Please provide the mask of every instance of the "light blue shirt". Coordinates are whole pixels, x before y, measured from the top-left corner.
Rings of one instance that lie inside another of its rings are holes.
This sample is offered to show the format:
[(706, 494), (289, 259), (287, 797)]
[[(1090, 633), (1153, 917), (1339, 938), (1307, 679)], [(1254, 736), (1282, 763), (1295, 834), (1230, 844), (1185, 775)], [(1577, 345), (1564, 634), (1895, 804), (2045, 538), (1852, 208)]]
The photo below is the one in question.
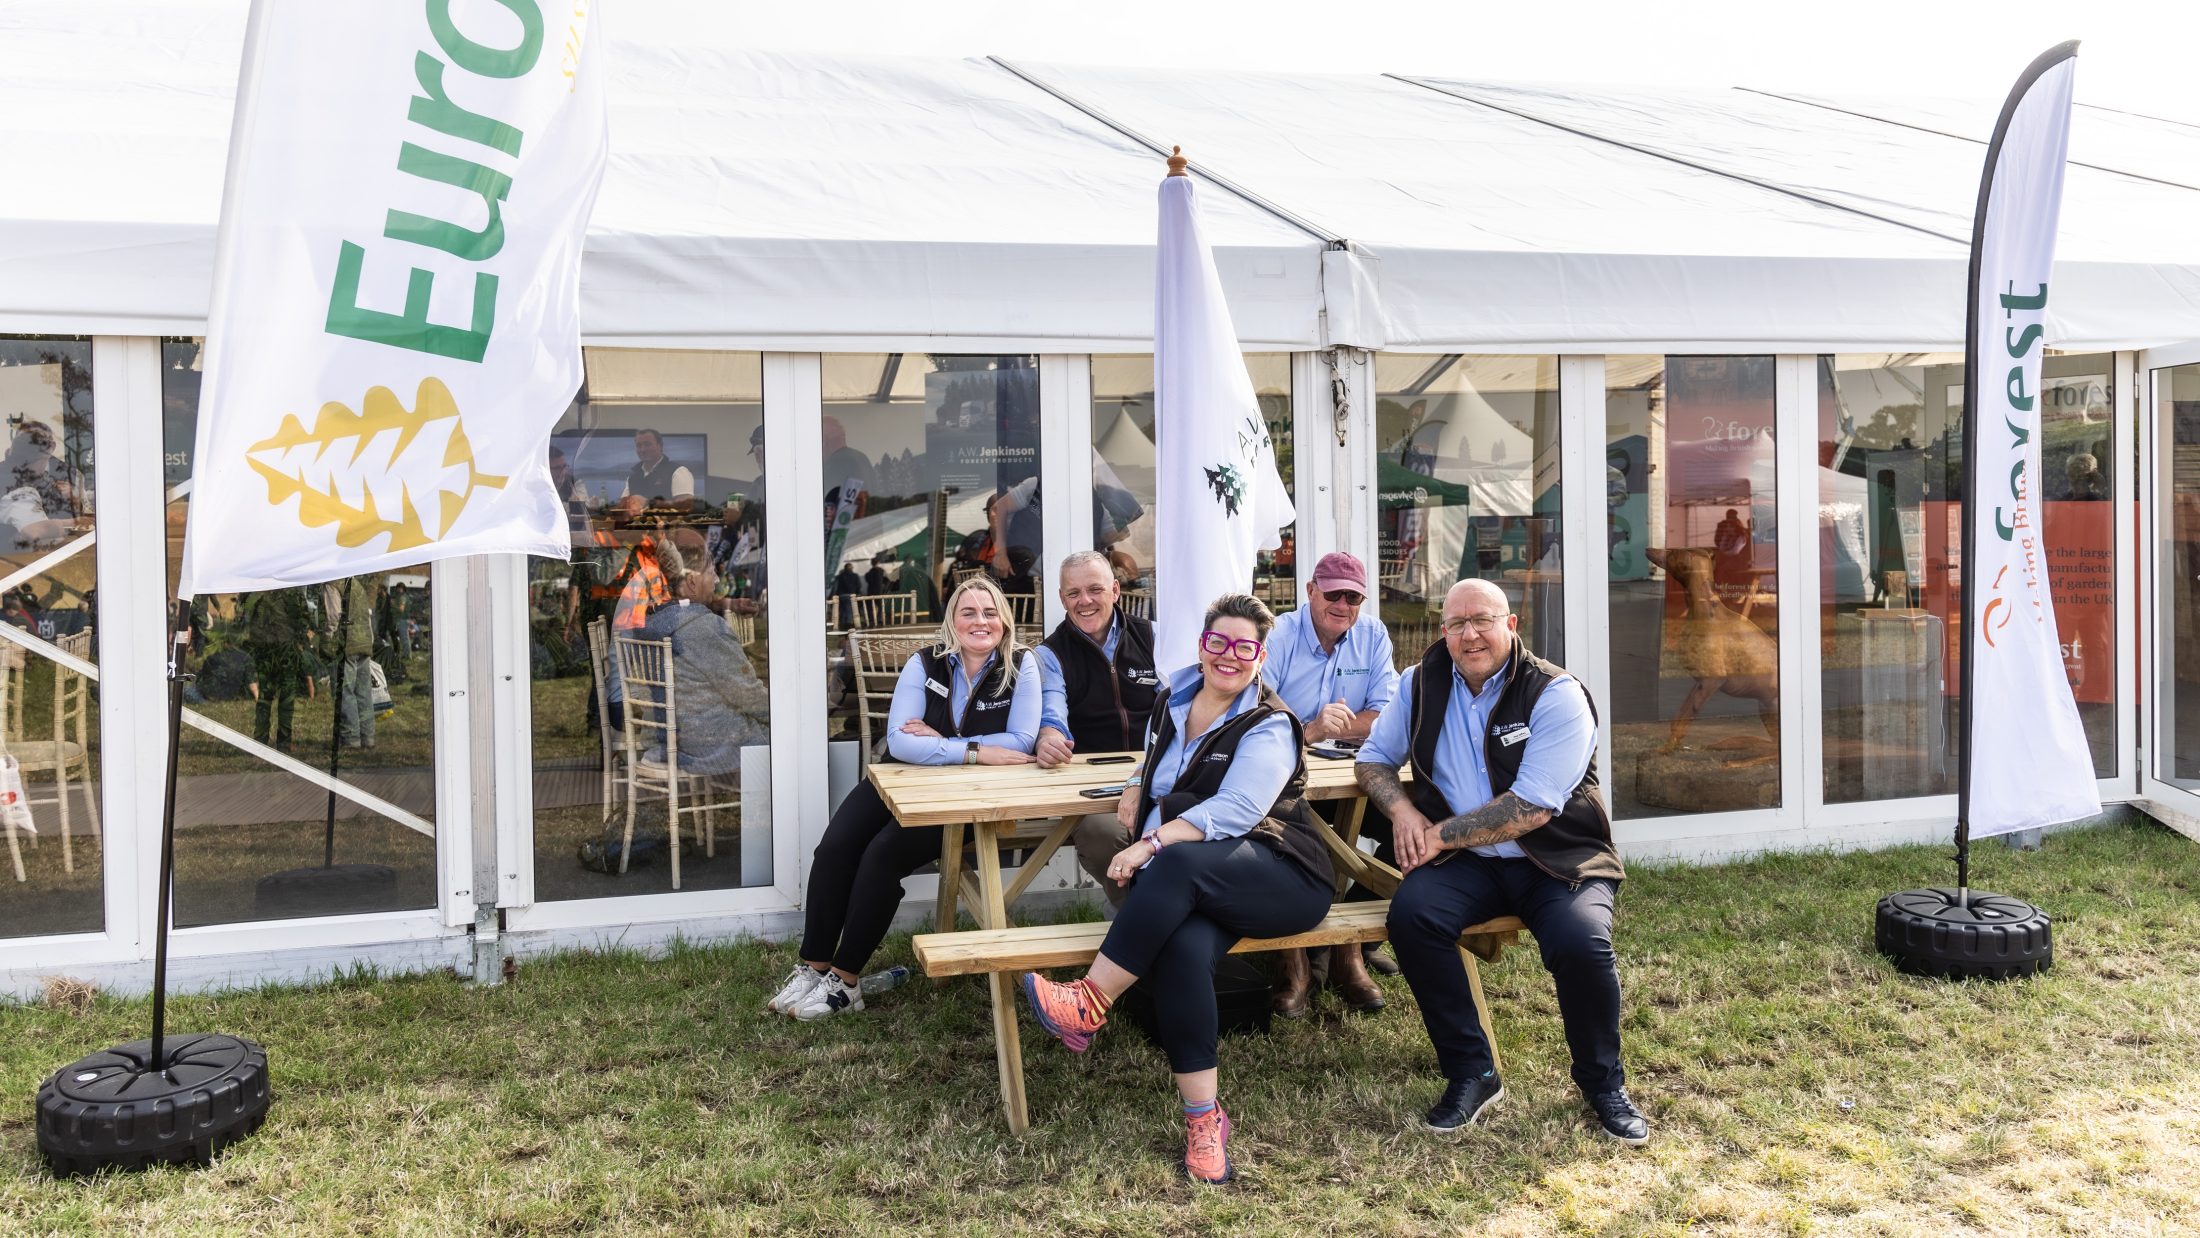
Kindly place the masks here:
[[(1041, 692), (1036, 660), (1027, 649), (1020, 661), (1005, 731), (977, 736), (953, 738), (912, 735), (900, 730), (904, 722), (923, 719), (926, 712), (926, 678), (922, 655), (914, 655), (905, 663), (890, 701), (888, 749), (894, 759), (907, 764), (942, 765), (963, 763), (970, 741), (1030, 753), (1036, 744)], [(954, 716), (961, 717), (974, 681), (966, 675), (961, 656), (950, 655), (949, 703)], [(981, 680), (999, 655), (997, 650), (980, 669)]]
[[(1557, 812), (1586, 774), (1598, 734), (1585, 692), (1571, 675), (1553, 680), (1538, 699), (1531, 714), (1522, 762), (1510, 790), (1523, 801)], [(1471, 693), (1454, 665), (1451, 694), (1437, 743), (1431, 781), (1455, 811), (1464, 812), (1488, 803), (1493, 797), (1486, 758), (1489, 717), (1509, 678), (1509, 670), (1501, 670), (1485, 682), (1481, 693)], [(1408, 762), (1412, 746), (1411, 717), (1419, 667), (1409, 669), (1400, 682), (1395, 700), (1384, 710), (1358, 754), (1357, 761), (1394, 769)], [(1481, 855), (1517, 859), (1525, 854), (1516, 841), (1472, 849)]]
[[(1067, 737), (1071, 733), (1067, 718), (1066, 684), (1059, 660), (1052, 649), (1043, 644), (1035, 647), (1043, 687), (1040, 728), (1051, 727)], [(1111, 618), (1109, 627), (1100, 646), (1103, 657), (1112, 662), (1120, 643), (1121, 619), (1119, 613)]]
[[(1209, 841), (1245, 835), (1268, 815), (1296, 768), (1299, 756), (1288, 719), (1273, 715), (1243, 736), (1217, 793), (1187, 810), (1178, 818), (1198, 826)], [(1156, 803), (1142, 827), (1141, 838), (1156, 832), (1164, 823), (1159, 801), (1173, 790), (1200, 738), (1187, 733), (1191, 703), (1202, 685), (1199, 668), (1185, 668), (1172, 681), (1166, 708), (1174, 722), (1174, 738), (1165, 750), (1152, 754), (1150, 741), (1156, 723), (1149, 726), (1149, 755), (1142, 776)], [(1210, 729), (1218, 728), (1258, 704), (1259, 684), (1245, 688)]]
[(1311, 720), (1326, 705), (1340, 700), (1355, 713), (1386, 708), (1396, 695), (1399, 676), (1393, 664), (1393, 643), (1385, 626), (1374, 616), (1363, 614), (1342, 636), (1333, 652), (1323, 652), (1310, 608), (1302, 607), (1280, 616), (1270, 634), (1263, 679), (1301, 721)]

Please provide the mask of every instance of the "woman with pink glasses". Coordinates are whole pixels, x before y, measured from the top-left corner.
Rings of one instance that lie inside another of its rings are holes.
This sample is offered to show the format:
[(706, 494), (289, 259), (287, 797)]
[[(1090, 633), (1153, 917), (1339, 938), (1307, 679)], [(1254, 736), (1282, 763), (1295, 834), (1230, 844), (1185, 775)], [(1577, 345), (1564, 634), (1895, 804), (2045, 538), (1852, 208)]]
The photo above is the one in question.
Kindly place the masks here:
[(1037, 1021), (1073, 1051), (1086, 1049), (1116, 999), (1133, 984), (1144, 983), (1152, 995), (1158, 1034), (1170, 1062), (1189, 1126), (1184, 1171), (1195, 1181), (1220, 1184), (1235, 1176), (1226, 1148), (1231, 1123), (1218, 1101), (1214, 967), (1240, 939), (1283, 936), (1311, 929), (1330, 909), (1334, 877), (1330, 859), (1301, 795), (1305, 778), (1299, 722), (1260, 681), (1273, 615), (1264, 604), (1246, 594), (1217, 598), (1206, 613), (1197, 667), (1179, 672), (1149, 725), (1142, 775), (1127, 788), (1118, 808), (1126, 828), (1139, 837), (1111, 860), (1106, 874), (1129, 891), (1093, 965), (1083, 978), (1061, 984), (1027, 972), (1020, 982)]

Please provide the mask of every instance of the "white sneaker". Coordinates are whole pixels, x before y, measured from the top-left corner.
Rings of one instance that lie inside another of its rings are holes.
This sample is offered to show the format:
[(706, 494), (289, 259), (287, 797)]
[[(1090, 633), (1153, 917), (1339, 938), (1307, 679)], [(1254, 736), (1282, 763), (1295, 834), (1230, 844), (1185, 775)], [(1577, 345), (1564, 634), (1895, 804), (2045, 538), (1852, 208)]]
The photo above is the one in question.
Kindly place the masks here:
[(864, 1004), (860, 988), (846, 984), (836, 972), (828, 971), (790, 1013), (799, 1020), (812, 1021), (839, 1014), (863, 1010)]
[(792, 1014), (795, 1008), (815, 990), (823, 977), (805, 963), (798, 962), (792, 969), (782, 988), (770, 1000), (766, 1009), (777, 1014)]

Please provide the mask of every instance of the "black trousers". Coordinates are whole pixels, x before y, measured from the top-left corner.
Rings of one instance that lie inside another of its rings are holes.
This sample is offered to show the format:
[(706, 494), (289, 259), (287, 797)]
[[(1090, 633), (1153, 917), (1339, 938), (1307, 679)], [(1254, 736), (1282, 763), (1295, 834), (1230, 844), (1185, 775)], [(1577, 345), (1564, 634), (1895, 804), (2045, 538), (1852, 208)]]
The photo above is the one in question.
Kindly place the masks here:
[(849, 973), (860, 973), (885, 936), (903, 895), (902, 879), (925, 864), (940, 859), (942, 827), (901, 828), (872, 784), (866, 779), (858, 783), (833, 816), (814, 853), (807, 893), (801, 958), (825, 961)]
[(1415, 996), (1444, 1075), (1452, 1080), (1471, 1078), (1493, 1068), (1495, 1062), (1480, 1026), (1456, 940), (1464, 927), (1506, 914), (1518, 916), (1528, 927), (1555, 982), (1559, 1008), (1572, 1059), (1572, 1078), (1586, 1095), (1623, 1086), (1619, 1031), (1621, 996), (1611, 932), (1617, 885), (1609, 880), (1589, 880), (1571, 888), (1526, 859), (1495, 859), (1461, 851), (1440, 864), (1425, 864), (1407, 875), (1390, 907), (1388, 927), (1393, 949)]
[(1216, 965), (1241, 938), (1282, 936), (1311, 929), (1329, 912), (1331, 887), (1264, 842), (1246, 837), (1169, 845), (1134, 881), (1099, 952), (1137, 978), (1152, 998), (1159, 1038), (1176, 1074), (1215, 1068), (1218, 1019), (1213, 980)]

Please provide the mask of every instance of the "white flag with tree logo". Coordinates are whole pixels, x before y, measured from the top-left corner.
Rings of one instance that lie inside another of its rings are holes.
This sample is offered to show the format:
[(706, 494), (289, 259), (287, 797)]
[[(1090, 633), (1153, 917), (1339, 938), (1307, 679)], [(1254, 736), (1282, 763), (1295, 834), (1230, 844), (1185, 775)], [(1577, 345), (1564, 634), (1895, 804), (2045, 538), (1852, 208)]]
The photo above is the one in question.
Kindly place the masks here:
[(1195, 664), (1205, 607), (1220, 594), (1251, 590), (1258, 551), (1275, 549), (1295, 516), (1278, 471), (1273, 444), (1250, 379), (1210, 251), (1199, 226), (1195, 184), (1189, 175), (1170, 175), (1161, 182), (1156, 283), (1155, 409), (1158, 518), (1156, 564), (1155, 665), (1164, 673)]
[(548, 476), (547, 441), (581, 383), (578, 280), (583, 239), (608, 153), (594, 0), (390, 0), (364, 6), (254, 2), (231, 139), (180, 591), (186, 596), (302, 584), (473, 553), (569, 554), (566, 511)]

